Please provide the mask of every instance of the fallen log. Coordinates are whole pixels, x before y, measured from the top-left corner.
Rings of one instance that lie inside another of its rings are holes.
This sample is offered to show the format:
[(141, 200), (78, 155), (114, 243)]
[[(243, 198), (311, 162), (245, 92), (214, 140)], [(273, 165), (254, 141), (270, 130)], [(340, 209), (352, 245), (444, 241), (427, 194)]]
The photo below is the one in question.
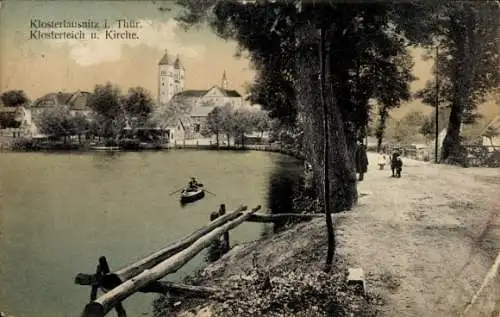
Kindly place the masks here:
[(297, 219), (301, 219), (324, 218), (324, 214), (308, 214), (288, 213), (284, 213), (282, 214), (253, 214), (245, 221), (250, 222), (263, 222), (263, 223), (280, 221), (280, 220), (292, 218)]
[[(294, 213), (272, 214), (256, 214), (252, 214), (246, 221), (249, 222), (256, 222), (263, 223), (274, 222), (289, 218), (302, 219), (306, 220), (314, 218), (325, 218), (324, 214), (304, 214)], [(339, 218), (345, 215), (347, 213), (334, 213), (330, 215), (333, 218)]]
[[(111, 273), (104, 275), (101, 280), (101, 286), (107, 290), (115, 288), (123, 282), (139, 274), (145, 270), (153, 267), (159, 263), (172, 256), (191, 245), (197, 240), (221, 225), (238, 217), (243, 211), (247, 210), (247, 206), (241, 206), (232, 212), (220, 217), (201, 228), (189, 236), (179, 241), (174, 243), (169, 246), (154, 253), (128, 266)], [(76, 276), (75, 281), (76, 284), (85, 285), (90, 285), (89, 281), (85, 274), (80, 273)]]
[(214, 240), (219, 238), (227, 231), (236, 227), (249, 218), (249, 216), (259, 210), (262, 206), (258, 206), (249, 212), (244, 212), (235, 219), (215, 229), (204, 236), (185, 249), (165, 260), (154, 267), (146, 270), (134, 277), (124, 282), (115, 288), (106, 293), (94, 301), (86, 305), (82, 317), (102, 317), (112, 309), (116, 304), (121, 302), (150, 283), (160, 279), (169, 274), (174, 273), (205, 248), (209, 247)]
[[(205, 298), (221, 292), (221, 290), (213, 288), (197, 286), (193, 286), (185, 284), (163, 281), (154, 281), (137, 291), (144, 293), (157, 293), (164, 294), (168, 293), (175, 296), (187, 296)], [(95, 275), (85, 274), (80, 274), (76, 277), (79, 281), (78, 285), (79, 284), (84, 285), (90, 285), (94, 284), (98, 282)]]
[(165, 281), (154, 281), (146, 286), (139, 291), (146, 293), (153, 293), (168, 294), (172, 296), (185, 297), (209, 298), (217, 294), (222, 294), (223, 290), (221, 289), (203, 286), (196, 286), (184, 284)]

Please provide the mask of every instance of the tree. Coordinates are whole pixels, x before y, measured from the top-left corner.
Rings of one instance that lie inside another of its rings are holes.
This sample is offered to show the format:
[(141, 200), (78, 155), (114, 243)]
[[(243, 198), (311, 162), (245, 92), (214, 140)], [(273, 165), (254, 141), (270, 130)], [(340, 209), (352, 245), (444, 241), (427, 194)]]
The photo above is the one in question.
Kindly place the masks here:
[(208, 114), (206, 123), (202, 132), (202, 134), (206, 136), (210, 136), (215, 135), (216, 137), (216, 144), (218, 148), (219, 146), (219, 137), (221, 133), (222, 129), (222, 125), (224, 118), (222, 117), (222, 113), (221, 108), (217, 107), (216, 107)]
[(231, 133), (235, 139), (240, 138), (242, 147), (246, 144), (244, 143), (245, 139), (245, 134), (253, 132), (254, 128), (252, 117), (252, 114), (250, 110), (245, 108), (238, 108), (233, 112), (230, 118), (231, 122), (231, 130), (230, 128)]
[(122, 106), (122, 98), (120, 94), (120, 89), (108, 82), (104, 85), (96, 85), (94, 91), (88, 96), (88, 106), (93, 111), (97, 128), (97, 132), (98, 136), (110, 139), (114, 138), (115, 139), (119, 136), (125, 127), (126, 123), (126, 119), (125, 112)]
[(399, 21), (401, 26), (405, 29), (409, 38), (416, 42), (427, 46), (432, 53), (438, 46), (437, 66), (434, 70), (438, 73), (439, 85), (439, 97), (436, 97), (436, 84), (434, 80), (430, 81), (420, 95), (425, 102), (435, 107), (437, 98), (442, 103), (449, 104), (451, 108), (446, 136), (444, 140), (441, 155), (441, 160), (449, 163), (459, 163), (463, 155), (460, 143), (460, 129), (462, 124), (474, 122), (477, 117), (475, 110), (478, 104), (484, 101), (486, 95), (500, 84), (500, 75), (498, 71), (500, 65), (498, 48), (500, 44), (498, 33), (500, 29), (500, 9), (495, 1), (478, 1), (476, 2), (460, 2), (456, 3), (446, 2), (438, 4), (432, 3), (408, 4), (408, 8), (412, 7), (414, 12), (419, 9), (420, 15), (406, 21)]
[(163, 129), (170, 127), (176, 126), (177, 122), (187, 115), (191, 110), (191, 104), (182, 99), (173, 98), (166, 106), (159, 109), (158, 111), (154, 112), (151, 119), (153, 124), (157, 125)]
[(78, 135), (79, 142), (81, 143), (81, 137), (83, 134), (87, 134), (90, 130), (91, 125), (90, 124), (89, 120), (84, 116), (80, 114), (76, 114), (76, 115), (71, 117), (70, 120), (70, 124), (72, 131), (72, 135)]
[(150, 93), (145, 89), (141, 87), (136, 87), (134, 88), (130, 88), (127, 95), (123, 99), (123, 107), (130, 121), (134, 123), (134, 128), (138, 126), (145, 126), (149, 121), (154, 109), (154, 102), (152, 97)]
[[(422, 123), (420, 128), (419, 133), (431, 139), (435, 137), (436, 129), (435, 109), (425, 119)], [(449, 118), (450, 114), (450, 108), (440, 108), (438, 115), (438, 133), (443, 129), (445, 129), (448, 125)]]
[(263, 110), (257, 110), (252, 112), (252, 118), (254, 129), (259, 132), (260, 132), (262, 138), (264, 132), (269, 130), (270, 128), (270, 118), (267, 112)]
[(29, 102), (29, 100), (25, 92), (21, 90), (11, 90), (5, 92), (1, 94), (0, 99), (4, 106), (9, 107), (17, 107), (22, 106)]
[(233, 121), (235, 109), (234, 108), (231, 104), (227, 103), (221, 108), (221, 110), (220, 115), (222, 119), (221, 126), (221, 132), (225, 134), (227, 139), (227, 145), (230, 146), (230, 138), (233, 133), (234, 129), (233, 125), (234, 125)]
[[(408, 84), (411, 79), (409, 58), (404, 43), (393, 33), (388, 18), (392, 9), (391, 4), (377, 3), (366, 5), (324, 2), (281, 1), (277, 2), (260, 1), (250, 5), (234, 2), (214, 1), (179, 1), (186, 9), (180, 18), (181, 22), (191, 25), (207, 19), (212, 28), (219, 36), (236, 40), (242, 50), (248, 50), (251, 61), (257, 72), (257, 81), (252, 96), (276, 117), (282, 118), (286, 121), (301, 119), (304, 129), (305, 151), (316, 175), (324, 176), (317, 186), (322, 193), (329, 232), (330, 212), (349, 210), (357, 201), (356, 179), (354, 157), (356, 138), (368, 123), (369, 98), (377, 98), (389, 106), (396, 106), (408, 93)], [(323, 87), (323, 98), (319, 98), (319, 87)], [(329, 158), (336, 164), (329, 164), (325, 158)], [(333, 245), (329, 233), (329, 249)], [(327, 268), (332, 261), (328, 256)], [(269, 97), (259, 99), (259, 94)], [(325, 45), (320, 50), (320, 42)], [(320, 32), (324, 36), (321, 42)], [(211, 14), (207, 14), (209, 7)]]
[(375, 131), (375, 135), (377, 139), (377, 151), (380, 152), (381, 150), (383, 140), (385, 132), (387, 119), (389, 116), (389, 110), (387, 106), (385, 105), (381, 105), (378, 109), (378, 122)]
[(67, 141), (67, 137), (74, 134), (74, 126), (72, 123), (72, 117), (68, 106), (63, 105), (44, 110), (38, 117), (36, 120), (38, 126), (41, 133), (52, 136), (58, 138), (63, 138), (65, 143)]

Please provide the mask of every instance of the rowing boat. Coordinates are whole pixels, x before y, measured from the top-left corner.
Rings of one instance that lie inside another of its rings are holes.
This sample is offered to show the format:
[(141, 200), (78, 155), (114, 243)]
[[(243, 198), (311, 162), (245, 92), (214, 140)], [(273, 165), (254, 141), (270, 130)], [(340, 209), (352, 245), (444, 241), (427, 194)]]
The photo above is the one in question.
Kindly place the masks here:
[(181, 193), (181, 199), (180, 197), (181, 204), (185, 204), (197, 201), (197, 200), (202, 199), (205, 195), (205, 194), (204, 190), (198, 187), (199, 188), (193, 189), (184, 189)]

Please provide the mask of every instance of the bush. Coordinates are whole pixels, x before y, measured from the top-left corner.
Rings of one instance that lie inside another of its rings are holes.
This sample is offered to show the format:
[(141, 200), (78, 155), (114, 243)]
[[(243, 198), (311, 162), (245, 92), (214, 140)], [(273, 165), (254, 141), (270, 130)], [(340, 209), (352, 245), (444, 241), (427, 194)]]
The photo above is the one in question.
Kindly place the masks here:
[(11, 149), (15, 151), (27, 151), (36, 150), (37, 148), (34, 141), (32, 139), (22, 138), (17, 138), (12, 141), (11, 145)]

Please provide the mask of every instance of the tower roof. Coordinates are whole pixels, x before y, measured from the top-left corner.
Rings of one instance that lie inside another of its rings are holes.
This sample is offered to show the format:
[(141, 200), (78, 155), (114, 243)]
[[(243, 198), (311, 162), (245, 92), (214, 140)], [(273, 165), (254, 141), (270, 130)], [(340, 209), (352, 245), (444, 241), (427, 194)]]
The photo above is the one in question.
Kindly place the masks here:
[(159, 65), (168, 65), (170, 64), (169, 55), (168, 57), (168, 52), (166, 49), (165, 52), (163, 56), (159, 62)]
[(174, 67), (177, 69), (182, 69), (184, 68), (178, 56), (177, 56), (174, 63)]

